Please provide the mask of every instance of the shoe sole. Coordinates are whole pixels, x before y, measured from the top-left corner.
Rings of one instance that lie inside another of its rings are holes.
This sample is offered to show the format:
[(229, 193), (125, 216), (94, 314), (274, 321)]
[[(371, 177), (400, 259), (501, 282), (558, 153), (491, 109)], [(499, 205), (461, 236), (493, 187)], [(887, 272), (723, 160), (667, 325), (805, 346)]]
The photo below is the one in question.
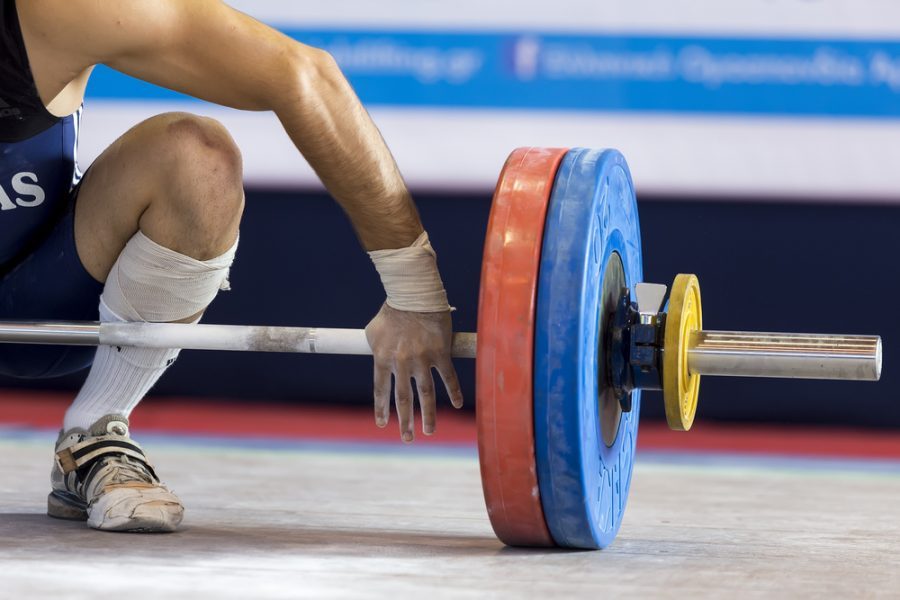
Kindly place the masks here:
[[(131, 518), (117, 522), (109, 521), (99, 526), (89, 525), (93, 528), (102, 531), (133, 533), (171, 533), (176, 531), (181, 519), (180, 514), (175, 520), (146, 518), (140, 519)], [(88, 521), (89, 517), (86, 504), (79, 499), (63, 492), (52, 491), (48, 496), (48, 516), (58, 519), (77, 521)]]
[(88, 516), (85, 504), (76, 498), (55, 491), (48, 494), (48, 506), (47, 513), (50, 517), (64, 520), (87, 521)]

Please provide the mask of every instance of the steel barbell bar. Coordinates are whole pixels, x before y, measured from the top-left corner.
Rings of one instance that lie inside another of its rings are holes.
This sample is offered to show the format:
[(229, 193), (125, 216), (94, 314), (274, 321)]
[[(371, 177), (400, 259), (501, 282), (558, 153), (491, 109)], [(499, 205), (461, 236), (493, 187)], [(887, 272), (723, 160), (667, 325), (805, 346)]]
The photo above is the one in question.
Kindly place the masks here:
[[(0, 343), (44, 344), (90, 346), (102, 345), (195, 350), (274, 352), (349, 355), (372, 355), (363, 329), (150, 323), (46, 322), (0, 322)], [(688, 371), (698, 375), (877, 381), (881, 377), (882, 344), (880, 336), (780, 333), (760, 333), (729, 331), (696, 331), (688, 341)], [(473, 333), (456, 333), (453, 338), (452, 354), (459, 358), (476, 358), (477, 335)]]

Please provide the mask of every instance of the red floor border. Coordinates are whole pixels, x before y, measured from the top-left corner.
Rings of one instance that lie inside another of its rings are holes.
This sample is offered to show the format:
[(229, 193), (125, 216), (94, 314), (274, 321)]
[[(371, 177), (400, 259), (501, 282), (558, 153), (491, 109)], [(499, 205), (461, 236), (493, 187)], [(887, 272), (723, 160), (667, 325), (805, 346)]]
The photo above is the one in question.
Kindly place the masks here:
[[(133, 428), (146, 432), (190, 435), (383, 443), (400, 443), (396, 417), (384, 431), (375, 427), (371, 410), (362, 407), (290, 405), (267, 402), (252, 403), (224, 400), (189, 398), (149, 398), (138, 407), (132, 418)], [(900, 460), (900, 432), (855, 429), (713, 424), (700, 421), (690, 432), (672, 432), (662, 422), (642, 422), (638, 439), (639, 449), (657, 451), (764, 454), (836, 458)], [(56, 430), (71, 399), (69, 394), (0, 391), (0, 425)], [(418, 432), (416, 444), (474, 445), (477, 437), (474, 416), (471, 412), (458, 412), (448, 407), (440, 407), (436, 435), (427, 437)]]

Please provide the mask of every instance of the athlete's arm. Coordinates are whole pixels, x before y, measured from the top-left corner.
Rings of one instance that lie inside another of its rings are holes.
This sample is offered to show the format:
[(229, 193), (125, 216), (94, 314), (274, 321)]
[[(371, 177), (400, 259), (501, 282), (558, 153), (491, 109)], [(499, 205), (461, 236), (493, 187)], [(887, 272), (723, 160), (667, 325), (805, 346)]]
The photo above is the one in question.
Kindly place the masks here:
[(49, 81), (38, 81), (39, 87), (58, 90), (77, 74), (96, 64), (104, 64), (137, 78), (228, 107), (251, 110), (272, 110), (277, 114), (294, 143), (350, 218), (366, 250), (407, 247), (423, 232), (418, 214), (392, 157), (379, 132), (331, 57), (325, 52), (297, 42), (216, 0), (132, 0), (111, 3), (92, 0), (17, 0), (32, 60), (45, 60), (56, 64)]
[[(393, 158), (379, 132), (330, 55), (296, 41), (216, 0), (127, 0), (113, 3), (94, 0), (18, 0), (20, 20), (38, 88), (44, 101), (48, 103), (94, 65), (102, 63), (134, 77), (228, 107), (275, 112), (292, 140), (348, 215), (364, 247), (369, 251), (409, 247), (423, 231), (419, 216)], [(462, 396), (450, 358), (450, 313), (401, 313), (384, 309), (369, 327), (369, 338), (376, 356), (376, 420), (381, 424), (386, 420), (391, 374), (399, 381), (417, 378), (426, 433), (434, 429), (434, 394), (430, 367), (439, 369), (455, 406), (462, 405)], [(411, 389), (399, 384), (395, 392), (404, 438), (412, 437)]]

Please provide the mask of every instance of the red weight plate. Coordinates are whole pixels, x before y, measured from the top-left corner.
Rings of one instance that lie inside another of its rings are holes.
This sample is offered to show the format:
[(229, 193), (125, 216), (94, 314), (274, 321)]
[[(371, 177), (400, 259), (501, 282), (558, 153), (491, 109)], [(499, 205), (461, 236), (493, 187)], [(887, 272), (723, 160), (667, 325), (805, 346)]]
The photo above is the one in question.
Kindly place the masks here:
[(476, 376), (478, 444), (483, 490), (491, 523), (498, 538), (509, 546), (555, 546), (546, 524), (540, 499), (535, 458), (533, 392), (533, 360), (536, 296), (544, 225), (551, 191), (557, 171), (567, 149), (519, 148), (511, 154), (502, 171), (494, 196), (485, 243), (479, 303)]

